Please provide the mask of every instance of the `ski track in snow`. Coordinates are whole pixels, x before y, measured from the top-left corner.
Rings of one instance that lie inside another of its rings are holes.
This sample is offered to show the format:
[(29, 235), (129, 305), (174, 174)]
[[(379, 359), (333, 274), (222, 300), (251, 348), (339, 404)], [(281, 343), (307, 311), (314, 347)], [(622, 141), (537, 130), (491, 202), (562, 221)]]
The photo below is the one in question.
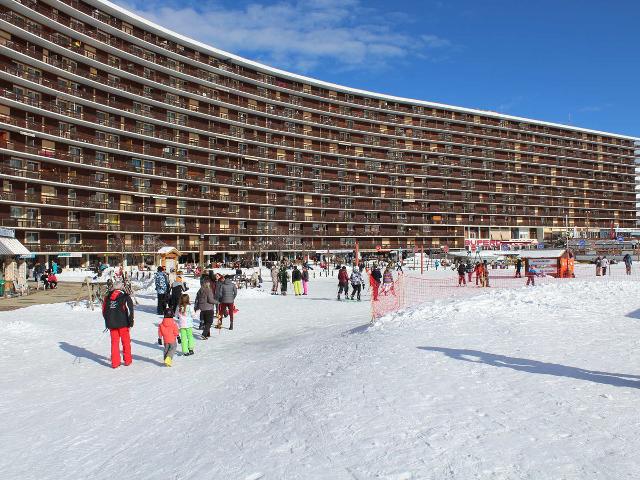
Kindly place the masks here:
[(206, 343), (197, 337), (194, 357), (176, 356), (173, 368), (162, 367), (154, 295), (142, 294), (132, 332), (134, 365), (113, 370), (109, 366), (109, 340), (100, 313), (63, 304), (38, 306), (0, 314), (4, 332), (1, 341), (0, 413), (4, 419), (1, 470), (6, 478), (39, 479), (100, 479), (123, 478), (166, 479), (390, 479), (634, 479), (640, 476), (637, 404), (640, 396), (640, 284), (631, 281), (577, 282), (507, 290), (493, 290), (479, 295), (431, 302), (378, 320), (369, 328), (368, 291), (364, 302), (335, 302), (336, 278), (312, 280), (310, 297), (273, 297), (263, 291), (240, 292), (234, 331), (215, 331)]

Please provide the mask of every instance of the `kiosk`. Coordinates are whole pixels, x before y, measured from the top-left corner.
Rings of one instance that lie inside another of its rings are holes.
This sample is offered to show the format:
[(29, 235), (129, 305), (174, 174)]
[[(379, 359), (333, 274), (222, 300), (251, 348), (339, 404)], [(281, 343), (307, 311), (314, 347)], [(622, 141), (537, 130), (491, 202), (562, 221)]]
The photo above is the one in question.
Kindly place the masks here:
[(164, 269), (168, 273), (173, 270), (177, 270), (178, 264), (178, 259), (181, 253), (174, 247), (170, 247), (166, 246), (159, 249), (157, 253), (160, 259), (159, 263)]
[(572, 250), (560, 249), (553, 250), (533, 250), (520, 252), (519, 256), (522, 258), (525, 264), (525, 273), (531, 267), (547, 275), (559, 278), (570, 278), (574, 277), (574, 268), (575, 258)]

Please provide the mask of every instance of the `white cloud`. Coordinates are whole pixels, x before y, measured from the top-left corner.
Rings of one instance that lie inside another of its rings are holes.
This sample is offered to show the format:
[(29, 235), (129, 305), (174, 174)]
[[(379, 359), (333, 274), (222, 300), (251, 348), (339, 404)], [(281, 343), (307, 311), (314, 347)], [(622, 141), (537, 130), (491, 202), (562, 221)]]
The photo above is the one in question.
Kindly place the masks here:
[(421, 60), (438, 59), (453, 46), (450, 41), (432, 34), (422, 33), (414, 36), (402, 32), (411, 19), (402, 24), (403, 14), (396, 12), (381, 12), (365, 6), (361, 0), (281, 0), (269, 5), (251, 3), (241, 7), (230, 8), (217, 1), (208, 2), (201, 5), (180, 2), (175, 5), (157, 0), (115, 0), (121, 5), (158, 24), (221, 49), (286, 69), (308, 72), (320, 66), (348, 70), (377, 70), (416, 58)]

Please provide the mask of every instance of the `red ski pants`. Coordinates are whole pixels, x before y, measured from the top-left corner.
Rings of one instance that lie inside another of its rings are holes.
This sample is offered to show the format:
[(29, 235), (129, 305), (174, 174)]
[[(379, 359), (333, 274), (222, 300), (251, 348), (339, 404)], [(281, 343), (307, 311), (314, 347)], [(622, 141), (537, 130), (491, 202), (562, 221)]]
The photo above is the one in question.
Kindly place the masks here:
[(128, 326), (123, 328), (115, 329), (110, 329), (111, 345), (111, 359), (112, 367), (115, 368), (119, 367), (121, 363), (120, 356), (120, 341), (122, 345), (125, 366), (131, 364), (132, 360), (130, 335)]

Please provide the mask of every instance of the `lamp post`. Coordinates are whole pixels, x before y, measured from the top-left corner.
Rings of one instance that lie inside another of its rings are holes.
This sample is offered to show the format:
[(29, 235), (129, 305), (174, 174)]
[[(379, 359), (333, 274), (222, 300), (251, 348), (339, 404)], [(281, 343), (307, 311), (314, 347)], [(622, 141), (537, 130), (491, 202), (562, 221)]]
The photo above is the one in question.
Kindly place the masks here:
[(200, 234), (199, 251), (199, 263), (202, 269), (204, 269), (205, 265), (204, 256), (204, 246), (205, 236), (204, 234)]

